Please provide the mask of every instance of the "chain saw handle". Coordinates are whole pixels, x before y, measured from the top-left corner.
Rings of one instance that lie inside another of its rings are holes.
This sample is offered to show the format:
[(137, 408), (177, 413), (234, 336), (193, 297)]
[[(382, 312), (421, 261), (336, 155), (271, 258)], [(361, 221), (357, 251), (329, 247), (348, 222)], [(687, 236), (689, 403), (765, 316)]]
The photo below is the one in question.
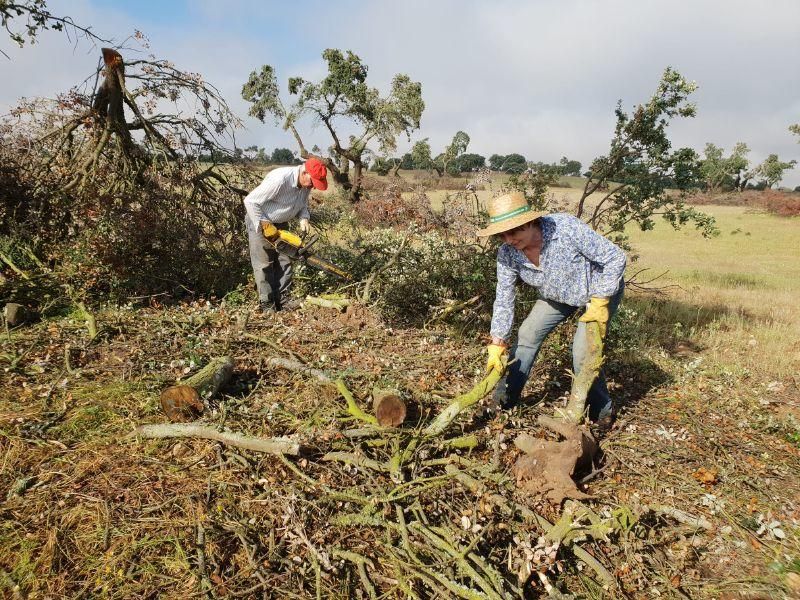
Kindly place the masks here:
[(261, 231), (266, 240), (274, 245), (280, 241), (284, 242), (298, 249), (302, 248), (304, 244), (303, 239), (299, 236), (286, 230), (278, 229), (271, 221), (261, 220), (260, 225)]

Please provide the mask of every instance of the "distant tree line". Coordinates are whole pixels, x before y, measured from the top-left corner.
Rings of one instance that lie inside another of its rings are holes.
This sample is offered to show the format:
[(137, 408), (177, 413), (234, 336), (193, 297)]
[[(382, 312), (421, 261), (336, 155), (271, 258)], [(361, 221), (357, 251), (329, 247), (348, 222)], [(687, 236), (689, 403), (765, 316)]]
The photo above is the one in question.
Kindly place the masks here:
[(492, 154), (487, 160), (483, 155), (465, 152), (469, 142), (469, 136), (463, 132), (458, 132), (451, 143), (437, 156), (433, 158), (428, 138), (416, 142), (410, 151), (401, 157), (377, 157), (371, 163), (370, 170), (380, 175), (396, 174), (401, 170), (423, 170), (434, 171), (440, 176), (446, 173), (452, 176), (487, 168), (493, 171), (519, 175), (528, 172), (545, 173), (553, 177), (570, 176), (581, 176), (581, 162), (563, 157), (559, 163), (530, 162), (523, 155), (516, 153), (506, 155)]
[(220, 151), (213, 151), (207, 154), (199, 154), (198, 159), (202, 162), (212, 162), (217, 164), (234, 163), (248, 163), (264, 165), (293, 165), (300, 164), (301, 160), (296, 154), (289, 149), (285, 148), (276, 148), (269, 154), (265, 148), (253, 145), (243, 149), (238, 147), (234, 149), (232, 153)]

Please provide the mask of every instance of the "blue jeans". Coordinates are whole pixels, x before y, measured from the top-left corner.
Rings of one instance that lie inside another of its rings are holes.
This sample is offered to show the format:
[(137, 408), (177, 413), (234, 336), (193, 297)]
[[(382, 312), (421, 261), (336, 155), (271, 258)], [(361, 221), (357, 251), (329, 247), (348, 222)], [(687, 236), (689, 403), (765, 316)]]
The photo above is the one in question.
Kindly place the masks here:
[[(504, 408), (511, 408), (519, 402), (521, 393), (527, 381), (541, 346), (548, 334), (559, 324), (574, 314), (579, 308), (540, 298), (519, 328), (517, 344), (511, 349), (509, 361), (515, 360), (508, 368), (506, 375), (499, 382), (494, 393), (495, 400)], [(610, 415), (612, 411), (612, 402), (608, 392), (604, 374), (602, 368), (588, 394), (589, 420), (596, 421)], [(586, 323), (578, 322), (572, 347), (573, 363), (573, 371), (576, 372), (587, 351)], [(623, 296), (625, 283), (621, 283), (619, 289), (611, 298), (609, 304), (609, 321), (613, 318)]]

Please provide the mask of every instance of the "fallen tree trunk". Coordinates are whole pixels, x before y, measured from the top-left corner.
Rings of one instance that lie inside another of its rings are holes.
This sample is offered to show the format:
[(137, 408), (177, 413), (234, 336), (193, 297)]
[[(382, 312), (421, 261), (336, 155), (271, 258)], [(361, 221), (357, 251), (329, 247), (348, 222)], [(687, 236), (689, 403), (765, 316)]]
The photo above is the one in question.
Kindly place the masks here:
[(188, 423), (176, 423), (174, 424), (157, 424), (140, 426), (130, 435), (150, 439), (179, 438), (198, 438), (218, 441), (228, 445), (269, 454), (280, 454), (296, 456), (300, 454), (300, 444), (292, 440), (279, 438), (257, 438), (226, 430), (221, 431), (216, 428)]
[(228, 356), (213, 358), (209, 363), (194, 375), (184, 380), (180, 381), (180, 384), (189, 386), (197, 390), (200, 397), (206, 399), (215, 395), (219, 390), (230, 378), (232, 374), (234, 365), (232, 358)]

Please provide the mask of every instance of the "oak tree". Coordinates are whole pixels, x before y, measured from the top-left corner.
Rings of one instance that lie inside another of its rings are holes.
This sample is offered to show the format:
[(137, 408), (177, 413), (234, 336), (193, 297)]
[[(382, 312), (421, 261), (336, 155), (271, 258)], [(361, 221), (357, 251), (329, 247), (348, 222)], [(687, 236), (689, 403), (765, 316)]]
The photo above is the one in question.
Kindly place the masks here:
[[(306, 117), (322, 124), (331, 137), (331, 156), (322, 158), (331, 172), (335, 181), (343, 187), (353, 202), (360, 198), (366, 151), (369, 145), (375, 144), (379, 153), (385, 155), (395, 150), (397, 137), (401, 134), (408, 135), (419, 127), (424, 105), (421, 93), (421, 83), (412, 81), (406, 74), (395, 74), (388, 94), (382, 96), (380, 91), (367, 83), (368, 68), (355, 53), (336, 49), (326, 49), (322, 55), (327, 64), (328, 74), (318, 82), (307, 81), (301, 77), (291, 77), (288, 81), (288, 92), (293, 101), (288, 107), (281, 99), (275, 69), (265, 64), (260, 71), (253, 71), (242, 89), (242, 97), (252, 104), (248, 113), (263, 122), (269, 114), (283, 123), (284, 128), (290, 130), (298, 143), (301, 157), (306, 158), (309, 154), (296, 127), (297, 122)], [(357, 132), (348, 136), (343, 132), (354, 128)], [(349, 172), (352, 163), (352, 179)]]
[(756, 169), (755, 175), (766, 188), (770, 188), (780, 182), (786, 170), (793, 169), (797, 162), (796, 160), (791, 160), (787, 162), (780, 160), (777, 154), (770, 154)]
[(595, 159), (590, 166), (590, 171), (575, 214), (585, 220), (595, 229), (621, 243), (625, 243), (625, 227), (630, 223), (635, 223), (643, 230), (653, 229), (655, 216), (662, 216), (676, 228), (691, 222), (705, 235), (716, 234), (713, 218), (687, 205), (684, 200), (684, 192), (694, 184), (699, 166), (698, 153), (688, 148), (673, 150), (666, 129), (673, 119), (694, 117), (696, 110), (695, 105), (687, 100), (697, 87), (695, 83), (688, 81), (676, 71), (668, 67), (664, 72), (653, 96), (646, 102), (637, 106), (629, 113), (624, 110), (620, 100), (615, 111), (616, 125), (608, 153)]

